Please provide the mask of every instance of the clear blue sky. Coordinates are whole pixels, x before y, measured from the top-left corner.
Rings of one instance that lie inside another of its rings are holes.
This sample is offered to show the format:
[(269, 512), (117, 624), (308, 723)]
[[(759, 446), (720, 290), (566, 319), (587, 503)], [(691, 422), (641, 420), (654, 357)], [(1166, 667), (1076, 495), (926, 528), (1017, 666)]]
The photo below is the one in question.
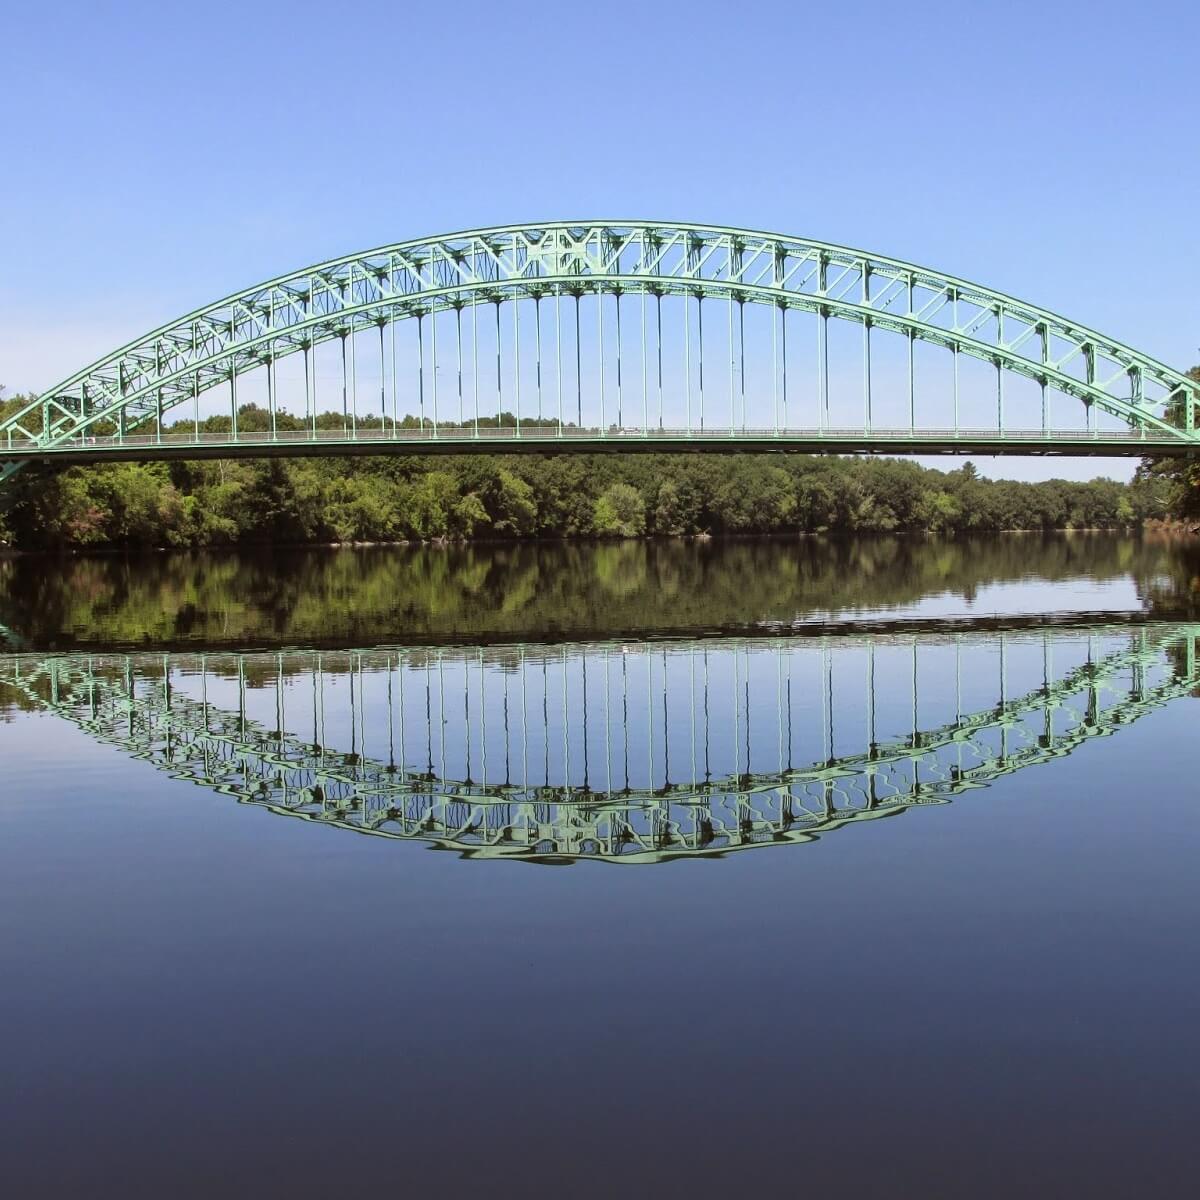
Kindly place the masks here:
[[(306, 3), (49, 3), (10, 6), (1, 21), (5, 95), (0, 122), (6, 181), (0, 200), (0, 383), (36, 391), (147, 328), (240, 287), (323, 258), (397, 239), (485, 224), (580, 216), (642, 216), (776, 229), (900, 256), (989, 284), (1080, 320), (1182, 368), (1200, 359), (1200, 232), (1197, 228), (1200, 6), (1178, 0), (973, 3), (662, 3)], [(993, 472), (1037, 476), (1044, 468), (1008, 462)]]

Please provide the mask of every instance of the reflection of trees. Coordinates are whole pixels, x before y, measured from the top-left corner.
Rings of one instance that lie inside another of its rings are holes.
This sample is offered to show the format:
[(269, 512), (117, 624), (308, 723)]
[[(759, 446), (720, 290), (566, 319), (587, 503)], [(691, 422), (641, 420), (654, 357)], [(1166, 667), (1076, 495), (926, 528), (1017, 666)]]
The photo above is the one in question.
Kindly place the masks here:
[(1200, 614), (1200, 542), (1190, 539), (1163, 543), (1164, 552), (1152, 571), (1138, 577), (1138, 592), (1148, 607), (1157, 614), (1193, 618)]
[(982, 586), (1030, 577), (1048, 580), (1131, 577), (1152, 614), (1185, 618), (1200, 612), (1200, 548), (1118, 537), (1017, 535), (967, 540), (874, 538), (842, 542), (818, 540), (675, 541), (482, 545), (261, 553), (243, 556), (194, 553), (141, 558), (101, 557), (57, 561), (29, 558), (0, 562), (0, 622), (39, 646), (112, 643), (143, 645), (196, 641), (220, 645), (403, 641), (476, 635), (495, 637), (746, 626), (828, 613), (839, 617), (911, 604), (925, 596), (949, 593), (971, 601)]
[(0, 681), (0, 724), (14, 723), (20, 713), (34, 713), (42, 710), (43, 706), (21, 689)]
[(615, 544), (596, 546), (590, 556), (590, 575), (606, 594), (619, 601), (628, 601), (640, 595), (644, 595), (647, 587), (648, 556), (639, 552), (643, 543), (631, 541), (626, 541)]

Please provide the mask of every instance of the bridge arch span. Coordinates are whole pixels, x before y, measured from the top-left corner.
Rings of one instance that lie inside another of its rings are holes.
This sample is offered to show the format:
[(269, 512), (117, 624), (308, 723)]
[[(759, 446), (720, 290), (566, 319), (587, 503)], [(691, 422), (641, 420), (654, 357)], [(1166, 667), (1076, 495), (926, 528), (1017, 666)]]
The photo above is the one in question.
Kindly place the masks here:
[[(315, 419), (311, 361), (318, 345), (342, 343), (343, 407), (348, 411), (345, 346), (367, 334), (378, 360), (380, 421), (400, 440), (395, 326), (414, 320), (419, 337), (420, 438), (435, 438), (448, 421), (436, 412), (438, 314), (452, 314), (448, 340), (456, 353), (448, 407), (466, 437), (463, 314), (470, 314), (474, 412), (472, 437), (479, 438), (479, 311), (494, 306), (496, 325), (494, 375), (499, 408), (517, 413), (513, 441), (521, 435), (521, 313), (532, 303), (537, 330), (537, 392), (556, 391), (557, 439), (570, 428), (575, 449), (616, 434), (628, 444), (622, 401), (640, 412), (640, 434), (659, 444), (696, 442), (702, 434), (771, 435), (779, 448), (980, 450), (979, 429), (966, 438), (959, 426), (958, 363), (963, 358), (984, 361), (995, 372), (994, 452), (1109, 453), (1194, 453), (1200, 446), (1195, 415), (1200, 383), (1126, 345), (1044, 309), (974, 283), (903, 261), (824, 242), (736, 228), (640, 221), (583, 221), (495, 227), (403, 242), (310, 266), (236, 293), (162, 326), (78, 371), (0, 424), (0, 453), (10, 471), (29, 459), (84, 459), (130, 448), (149, 458), (162, 446), (165, 414), (194, 411), (198, 447), (200, 399), (224, 388), (237, 435), (238, 380), (264, 369), (274, 434), (277, 363), (297, 355), (304, 357), (305, 411)], [(880, 430), (873, 409), (872, 334), (896, 333), (907, 346), (908, 428)], [(915, 346), (921, 342), (948, 352), (954, 364), (954, 428), (925, 430), (916, 418)], [(788, 314), (813, 315), (817, 330), (816, 379), (802, 385), (816, 396), (816, 420), (800, 431), (789, 413)], [(771, 420), (747, 425), (745, 309), (763, 305), (770, 316), (769, 384)], [(829, 321), (860, 328), (863, 360), (861, 404), (830, 406)], [(674, 303), (680, 322), (668, 352), (681, 359), (687, 403), (678, 403), (670, 438), (663, 435), (663, 300)], [(1015, 376), (1034, 381), (1043, 396), (1041, 430), (1014, 430), (1005, 425), (1005, 380)], [(599, 410), (592, 395), (586, 424), (580, 304), (593, 302), (600, 326), (590, 346), (599, 370)], [(1080, 438), (1056, 432), (1047, 415), (1049, 393), (1070, 397), (1088, 417)], [(705, 316), (714, 302), (729, 345), (705, 379)], [(577, 393), (564, 406), (562, 304), (574, 305), (575, 333), (569, 338), (568, 387)], [(554, 360), (543, 363), (542, 306), (547, 299), (555, 305)], [(632, 335), (619, 332), (624, 297), (640, 298)], [(1094, 421), (1098, 411), (1120, 426), (1103, 438)], [(512, 312), (512, 334), (500, 334), (500, 313)], [(640, 332), (641, 354), (621, 357)], [(526, 362), (526, 423), (533, 408)], [(657, 389), (658, 424), (649, 418)], [(505, 336), (513, 363), (502, 363)], [(655, 328), (647, 339), (647, 307)]]

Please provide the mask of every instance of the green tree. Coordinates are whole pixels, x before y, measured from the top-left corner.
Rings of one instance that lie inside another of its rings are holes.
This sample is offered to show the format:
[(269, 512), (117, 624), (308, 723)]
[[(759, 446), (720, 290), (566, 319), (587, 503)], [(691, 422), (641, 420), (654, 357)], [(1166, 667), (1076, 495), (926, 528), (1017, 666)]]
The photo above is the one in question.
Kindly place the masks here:
[(654, 514), (654, 529), (656, 533), (667, 535), (680, 535), (687, 530), (686, 516), (678, 488), (672, 480), (668, 479), (661, 484), (658, 490)]
[(500, 535), (524, 536), (532, 532), (537, 523), (537, 510), (532, 487), (524, 480), (505, 469), (497, 471), (498, 486), (495, 496), (495, 507), (491, 513), (493, 529)]
[(35, 397), (19, 393), (7, 395), (7, 388), (0, 384), (0, 423), (15, 415)]
[(618, 482), (610, 485), (595, 502), (593, 517), (593, 530), (602, 536), (637, 537), (645, 531), (645, 506), (639, 491), (625, 483)]
[(460, 498), (454, 506), (452, 516), (452, 526), (455, 537), (469, 539), (490, 526), (490, 517), (479, 496), (472, 492)]
[[(1134, 481), (1143, 495), (1153, 492), (1157, 485), (1164, 483), (1168, 515), (1187, 521), (1200, 521), (1200, 461), (1189, 459), (1143, 459)], [(1182, 426), (1184, 422), (1183, 404), (1179, 401), (1169, 410), (1167, 416), (1174, 424)], [(1200, 383), (1200, 365), (1189, 369), (1188, 377)]]

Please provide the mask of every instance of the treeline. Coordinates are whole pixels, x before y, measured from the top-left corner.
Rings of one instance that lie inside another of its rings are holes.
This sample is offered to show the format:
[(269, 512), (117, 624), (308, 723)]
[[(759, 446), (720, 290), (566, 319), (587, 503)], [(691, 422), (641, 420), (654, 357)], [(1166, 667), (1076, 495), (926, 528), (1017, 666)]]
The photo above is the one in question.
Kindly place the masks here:
[[(971, 463), (946, 472), (892, 459), (780, 455), (671, 455), (500, 456), (332, 458), (110, 464), (64, 469), (28, 468), (6, 484), (0, 538), (21, 549), (219, 546), (403, 541), (794, 533), (918, 532), (964, 533), (1021, 530), (1124, 528), (1169, 515), (1183, 489), (1177, 468), (1144, 467), (1130, 485), (1106, 479), (1028, 483), (981, 479)], [(269, 416), (260, 408), (242, 407), (239, 428), (264, 428)], [(205, 421), (204, 428), (229, 427), (229, 416)], [(342, 423), (342, 414), (325, 414), (319, 424)]]

